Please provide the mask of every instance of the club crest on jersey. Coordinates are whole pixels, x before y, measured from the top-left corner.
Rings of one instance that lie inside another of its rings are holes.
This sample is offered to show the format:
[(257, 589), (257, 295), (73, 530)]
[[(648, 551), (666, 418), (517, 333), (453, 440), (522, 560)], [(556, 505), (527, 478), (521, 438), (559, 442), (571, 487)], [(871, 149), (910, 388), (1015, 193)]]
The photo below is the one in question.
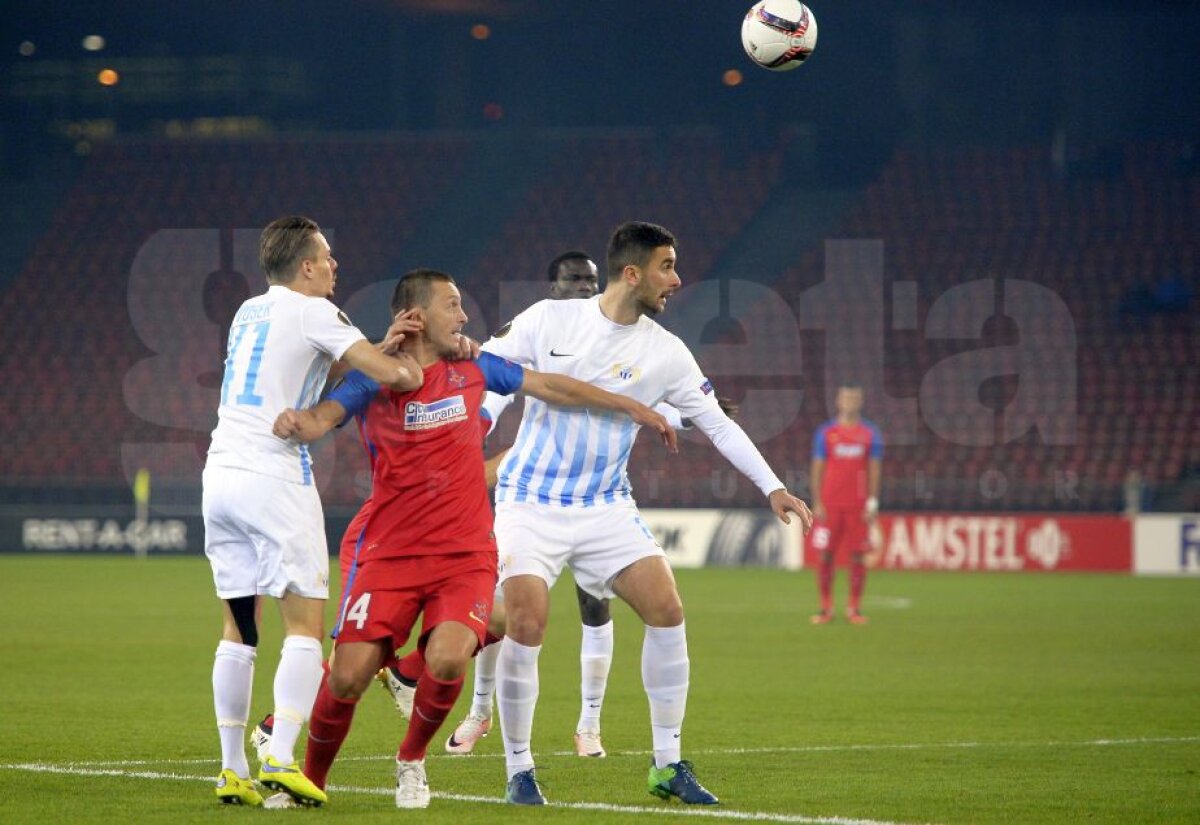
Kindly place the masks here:
[(462, 395), (457, 395), (429, 403), (410, 401), (405, 406), (404, 425), (407, 431), (430, 429), (467, 419), (467, 406)]
[(461, 389), (466, 385), (467, 381), (466, 377), (459, 372), (452, 366), (449, 366), (447, 373), (447, 381), (454, 386)]
[(610, 375), (612, 378), (627, 382), (637, 382), (641, 376), (641, 370), (635, 366), (619, 362), (611, 366)]

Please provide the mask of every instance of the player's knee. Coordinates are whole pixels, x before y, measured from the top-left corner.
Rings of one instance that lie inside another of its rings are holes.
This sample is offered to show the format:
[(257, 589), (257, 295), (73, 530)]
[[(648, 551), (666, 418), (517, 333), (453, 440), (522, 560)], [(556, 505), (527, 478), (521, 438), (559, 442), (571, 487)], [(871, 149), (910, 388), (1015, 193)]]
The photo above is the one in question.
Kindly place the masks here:
[(506, 626), (506, 635), (522, 645), (541, 645), (544, 636), (546, 623), (545, 617), (531, 611), (522, 611), (509, 609)]
[(654, 601), (649, 607), (648, 615), (642, 617), (647, 624), (657, 627), (674, 627), (684, 623), (684, 612), (681, 600), (676, 592), (671, 592)]
[(341, 670), (334, 666), (330, 671), (328, 677), (328, 687), (333, 696), (342, 701), (355, 700), (361, 697), (371, 682), (373, 675), (363, 676), (359, 674), (349, 673)]
[(453, 681), (462, 677), (466, 672), (469, 663), (470, 657), (458, 651), (439, 650), (426, 650), (426, 667), (429, 674), (439, 681)]

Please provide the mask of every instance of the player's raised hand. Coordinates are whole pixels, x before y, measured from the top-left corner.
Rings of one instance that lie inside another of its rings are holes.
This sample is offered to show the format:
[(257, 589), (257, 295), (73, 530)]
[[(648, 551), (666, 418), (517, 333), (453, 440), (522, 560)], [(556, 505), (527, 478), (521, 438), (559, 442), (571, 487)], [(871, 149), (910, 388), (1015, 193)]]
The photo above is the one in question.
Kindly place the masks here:
[(383, 341), (379, 344), (380, 351), (387, 355), (395, 355), (399, 350), (400, 345), (406, 337), (422, 330), (424, 325), (418, 317), (419, 310), (411, 309), (397, 314), (386, 332)]
[(628, 412), (635, 422), (642, 426), (650, 427), (658, 432), (666, 448), (673, 453), (678, 453), (676, 432), (666, 418), (652, 409), (641, 404), (637, 404)]
[(793, 513), (799, 517), (805, 534), (811, 530), (813, 522), (813, 514), (804, 502), (791, 494), (783, 487), (772, 492), (769, 497), (769, 502), (773, 511), (782, 522), (786, 524), (791, 523), (788, 513)]
[(467, 336), (460, 333), (456, 335), (459, 349), (458, 353), (449, 360), (474, 360), (479, 357), (481, 350), (480, 344)]

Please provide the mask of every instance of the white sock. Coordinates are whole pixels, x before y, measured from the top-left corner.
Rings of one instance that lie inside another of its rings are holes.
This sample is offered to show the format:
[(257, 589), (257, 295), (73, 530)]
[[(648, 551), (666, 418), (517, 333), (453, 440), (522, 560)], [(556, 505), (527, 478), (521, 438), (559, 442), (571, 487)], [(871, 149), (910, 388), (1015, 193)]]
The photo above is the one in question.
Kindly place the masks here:
[(649, 700), (655, 765), (660, 768), (681, 759), (681, 729), (685, 713), (689, 680), (689, 664), (684, 623), (674, 627), (662, 628), (646, 626), (642, 659), (643, 683)]
[(240, 777), (249, 778), (249, 768), (245, 751), (245, 731), (249, 715), (256, 649), (250, 646), (226, 640), (221, 640), (216, 651), (212, 676), (214, 704), (222, 753), (222, 769), (231, 769)]
[(280, 763), (287, 765), (295, 762), (294, 748), (302, 726), (309, 718), (323, 677), (321, 641), (311, 637), (292, 635), (284, 639), (281, 656), (274, 682), (274, 724), (270, 746), (270, 756)]
[(533, 717), (539, 690), (538, 662), (541, 646), (525, 646), (506, 636), (501, 645), (501, 650), (498, 656), (496, 677), (497, 699), (505, 751), (507, 772), (509, 780), (517, 773), (534, 768), (534, 763), (530, 748)]
[(495, 693), (497, 662), (503, 642), (502, 640), (485, 647), (475, 656), (474, 685), (474, 692), (470, 714), (477, 716), (491, 719), (493, 706), (493, 697)]
[(577, 731), (599, 732), (601, 708), (605, 693), (613, 655), (614, 639), (613, 634), (614, 626), (611, 620), (607, 623), (598, 627), (583, 625), (580, 660), (581, 666), (581, 711)]

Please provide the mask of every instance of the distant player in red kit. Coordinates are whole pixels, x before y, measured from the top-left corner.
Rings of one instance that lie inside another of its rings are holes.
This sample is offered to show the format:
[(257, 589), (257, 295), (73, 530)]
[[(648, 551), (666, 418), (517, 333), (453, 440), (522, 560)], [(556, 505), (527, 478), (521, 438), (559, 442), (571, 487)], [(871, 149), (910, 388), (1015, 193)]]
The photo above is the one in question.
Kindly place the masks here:
[(446, 361), (460, 350), (460, 332), (467, 319), (452, 277), (432, 270), (415, 270), (401, 278), (392, 301), (393, 313), (416, 310), (421, 330), (405, 338), (401, 348), (423, 366), (424, 386), (406, 393), (393, 392), (354, 372), (320, 404), (306, 411), (285, 411), (277, 422), (276, 434), (306, 442), (320, 437), (347, 416), (365, 414), (364, 431), (374, 459), (372, 492), (355, 567), (351, 567), (328, 678), (322, 685), (314, 706), (305, 765), (310, 779), (323, 790), (332, 763), (351, 725), (355, 704), (382, 665), (405, 643), (420, 613), (424, 616), (419, 644), (424, 651), (424, 668), (417, 683), (411, 720), (397, 757), (396, 805), (405, 808), (427, 807), (430, 796), (423, 763), (427, 746), (457, 698), (469, 659), (484, 640), (497, 576), (497, 555), (485, 477), (479, 411), (485, 390), (505, 395), (520, 390), (550, 404), (627, 413), (638, 424), (652, 426), (674, 447), (674, 432), (663, 417), (636, 401), (566, 377), (535, 372), (484, 352), (476, 361)]
[(836, 559), (840, 551), (850, 557), (850, 591), (846, 614), (847, 620), (854, 624), (865, 624), (869, 620), (859, 611), (865, 584), (869, 528), (877, 517), (883, 453), (883, 441), (879, 427), (861, 417), (863, 391), (858, 385), (844, 384), (838, 388), (836, 399), (837, 416), (820, 427), (814, 436), (810, 476), (814, 502), (814, 528), (811, 535), (812, 548), (819, 553), (818, 582), (822, 609), (811, 617), (812, 624), (826, 624), (833, 619), (832, 586)]

